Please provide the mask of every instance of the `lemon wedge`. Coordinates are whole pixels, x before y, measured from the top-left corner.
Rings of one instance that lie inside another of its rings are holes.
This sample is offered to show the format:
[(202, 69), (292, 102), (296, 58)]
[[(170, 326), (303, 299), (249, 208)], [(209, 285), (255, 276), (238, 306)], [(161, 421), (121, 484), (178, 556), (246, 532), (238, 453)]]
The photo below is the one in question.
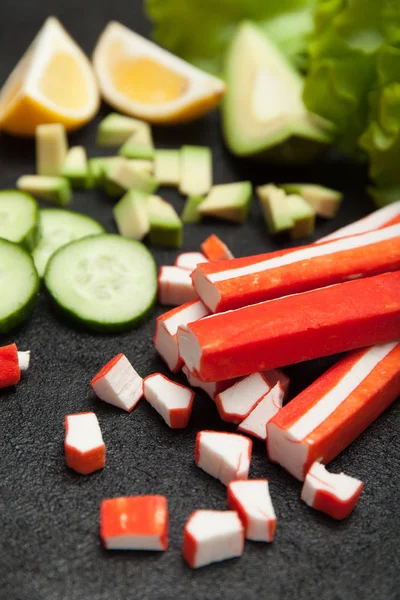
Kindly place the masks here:
[(67, 130), (77, 129), (93, 118), (99, 107), (99, 92), (95, 77), (89, 60), (55, 17), (49, 17), (6, 81), (0, 93), (0, 128), (10, 134), (34, 136), (36, 126), (40, 124), (58, 122), (64, 125)]
[(110, 22), (99, 38), (93, 56), (93, 63), (103, 97), (112, 106), (120, 112), (154, 123), (172, 124), (190, 121), (207, 113), (217, 106), (225, 91), (225, 85), (223, 81), (196, 68), (117, 22)]

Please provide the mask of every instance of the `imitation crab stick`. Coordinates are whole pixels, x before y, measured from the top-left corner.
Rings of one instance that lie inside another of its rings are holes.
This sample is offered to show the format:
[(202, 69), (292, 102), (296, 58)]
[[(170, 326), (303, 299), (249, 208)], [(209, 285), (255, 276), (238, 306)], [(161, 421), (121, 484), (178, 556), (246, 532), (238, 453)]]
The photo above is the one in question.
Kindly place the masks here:
[(178, 329), (178, 343), (182, 359), (195, 376), (205, 381), (214, 381), (240, 376), (374, 344), (388, 342), (400, 337), (400, 271), (330, 286), (265, 302), (228, 312), (212, 315)]
[(105, 467), (105, 451), (106, 451), (97, 417), (93, 412), (82, 413), (67, 415), (64, 423), (66, 430), (64, 445), (67, 466), (82, 474), (88, 474)]
[(377, 418), (400, 394), (400, 341), (373, 346), (351, 353), (335, 365), (283, 408), (267, 425), (267, 449), (270, 460), (278, 463), (299, 480), (303, 480), (312, 464), (317, 460), (325, 464), (332, 460)]
[(208, 262), (208, 259), (202, 253), (198, 252), (188, 252), (178, 255), (174, 263), (177, 267), (188, 270), (191, 272), (195, 269), (197, 265), (201, 263)]
[(193, 300), (169, 311), (158, 317), (156, 321), (156, 327), (154, 339), (154, 347), (173, 373), (177, 373), (182, 367), (183, 363), (180, 357), (176, 334), (178, 327), (197, 320), (209, 314), (208, 310), (200, 300)]
[(100, 511), (100, 535), (105, 547), (110, 550), (141, 550), (164, 551), (168, 548), (168, 515), (167, 500), (164, 496), (151, 495), (147, 496), (120, 497), (102, 500)]
[(104, 366), (96, 376), (91, 380), (91, 386), (96, 395), (102, 400), (108, 403), (116, 406), (128, 412), (132, 411), (140, 399), (143, 395), (143, 381), (124, 354), (118, 354)]
[(149, 376), (144, 379), (144, 395), (146, 399), (151, 405), (162, 417), (169, 427), (174, 429), (186, 427), (190, 418), (193, 405), (194, 393), (191, 389), (170, 380), (160, 373), (156, 373)]
[(201, 249), (204, 254), (208, 260), (213, 261), (226, 260), (234, 258), (231, 252), (224, 242), (222, 242), (215, 234), (211, 234), (201, 245)]
[(0, 388), (16, 385), (20, 381), (21, 375), (21, 371), (24, 371), (28, 369), (30, 360), (30, 351), (22, 352), (18, 351), (16, 344), (11, 344), (6, 346), (0, 347)]
[(339, 229), (330, 234), (319, 239), (316, 243), (320, 243), (343, 237), (356, 235), (383, 228), (400, 222), (400, 200), (373, 212), (369, 215), (357, 221)]
[(247, 479), (250, 466), (252, 450), (252, 441), (244, 436), (236, 434), (205, 430), (198, 433), (196, 438), (195, 457), (196, 465), (212, 476), (219, 480), (226, 485), (232, 480)]
[(204, 382), (199, 379), (192, 374), (186, 366), (182, 366), (182, 371), (186, 377), (190, 386), (199, 388), (206, 392), (213, 401), (217, 395), (233, 385), (238, 379), (233, 379), (225, 380), (214, 382)]
[(244, 549), (244, 527), (237, 513), (233, 511), (197, 510), (190, 517), (186, 523), (184, 529), (183, 554), (185, 560), (191, 568), (196, 568), (224, 560), (242, 556)]
[(278, 382), (261, 400), (243, 421), (239, 425), (238, 430), (242, 433), (256, 437), (265, 441), (267, 435), (266, 430), (267, 423), (277, 414), (282, 407), (283, 400), (285, 395), (282, 385)]
[(189, 270), (174, 266), (162, 266), (159, 271), (158, 284), (158, 299), (160, 304), (165, 305), (177, 306), (193, 300), (198, 299), (191, 277), (191, 273)]
[(250, 257), (235, 259), (229, 261), (211, 262), (198, 265), (192, 274), (194, 285), (200, 298), (213, 313), (233, 309), (263, 301), (330, 285), (353, 279), (365, 277), (393, 270), (400, 269), (400, 223), (375, 231), (322, 243)]
[(227, 500), (229, 509), (236, 510), (245, 528), (245, 535), (246, 539), (256, 541), (271, 542), (274, 538), (276, 527), (276, 517), (270, 496), (268, 480), (264, 479), (254, 480), (233, 481), (228, 485), (227, 492)]
[(321, 463), (315, 462), (310, 468), (305, 478), (301, 494), (301, 499), (309, 506), (315, 509), (323, 512), (339, 520), (346, 518), (356, 506), (363, 488), (363, 482), (355, 478), (348, 476), (343, 473), (337, 474), (329, 473)]

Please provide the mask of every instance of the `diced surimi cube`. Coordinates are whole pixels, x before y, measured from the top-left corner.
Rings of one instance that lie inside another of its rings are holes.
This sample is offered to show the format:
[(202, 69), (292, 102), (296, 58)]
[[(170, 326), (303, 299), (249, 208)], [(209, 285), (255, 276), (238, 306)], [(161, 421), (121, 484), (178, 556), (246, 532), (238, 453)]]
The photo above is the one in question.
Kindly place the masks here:
[(303, 480), (311, 465), (317, 460), (326, 464), (341, 452), (383, 412), (400, 394), (400, 341), (375, 346), (351, 353), (341, 360), (283, 408), (267, 425), (267, 449), (270, 460), (278, 463), (298, 479)]
[(190, 271), (174, 266), (162, 266), (160, 269), (158, 281), (158, 299), (160, 304), (167, 305), (177, 306), (190, 301), (198, 299), (198, 296), (194, 288)]
[(232, 386), (236, 379), (224, 380), (216, 382), (204, 382), (194, 376), (189, 370), (186, 366), (182, 366), (182, 371), (185, 375), (189, 383), (192, 387), (196, 387), (201, 389), (208, 394), (211, 399), (214, 400), (217, 394)]
[(168, 548), (168, 513), (167, 500), (164, 496), (150, 495), (106, 499), (102, 501), (100, 511), (100, 535), (105, 547), (110, 550), (141, 550), (164, 551)]
[(18, 352), (16, 344), (11, 344), (6, 346), (0, 347), (0, 388), (16, 385), (20, 380), (22, 371), (27, 369), (29, 365), (29, 352)]
[(204, 254), (210, 261), (227, 260), (234, 258), (231, 252), (224, 242), (222, 242), (214, 233), (201, 244), (201, 248)]
[(279, 411), (282, 407), (282, 403), (284, 398), (284, 391), (280, 383), (277, 383), (261, 400), (243, 421), (239, 425), (238, 430), (242, 433), (256, 437), (265, 441), (267, 435), (266, 428), (267, 424)]
[(208, 262), (207, 258), (202, 253), (198, 252), (186, 252), (178, 255), (175, 261), (175, 266), (188, 270), (191, 272), (195, 269), (197, 265), (204, 262)]
[(379, 230), (331, 241), (321, 244), (313, 244), (299, 248), (282, 250), (257, 256), (234, 259), (230, 261), (210, 262), (198, 265), (192, 274), (193, 283), (200, 298), (214, 313), (238, 308), (267, 300), (314, 289), (358, 278), (366, 277), (400, 268), (400, 223)]
[(340, 520), (346, 518), (354, 509), (359, 499), (364, 485), (362, 481), (344, 474), (344, 473), (337, 474), (329, 473), (321, 463), (315, 462), (311, 466), (306, 476), (301, 493), (301, 499), (309, 506), (325, 513), (336, 519)]
[(226, 485), (231, 481), (238, 479), (247, 479), (250, 466), (252, 450), (252, 441), (241, 435), (230, 433), (204, 430), (198, 433), (196, 438), (195, 457), (196, 465), (212, 476), (219, 480)]
[(172, 372), (178, 372), (182, 367), (183, 363), (180, 357), (176, 334), (178, 327), (197, 320), (209, 314), (209, 310), (205, 306), (200, 300), (193, 300), (169, 311), (158, 317), (156, 321), (156, 329), (154, 339), (154, 345), (156, 350), (166, 363)]
[(242, 556), (244, 549), (244, 528), (236, 511), (197, 510), (190, 517), (186, 523), (184, 529), (183, 554), (185, 560), (191, 568), (196, 568), (224, 560)]
[(143, 380), (135, 370), (124, 354), (118, 354), (104, 366), (96, 376), (91, 380), (91, 386), (96, 395), (102, 400), (129, 412), (134, 408), (143, 395)]
[(21, 371), (25, 371), (29, 369), (30, 363), (30, 351), (18, 351), (18, 359), (19, 367)]
[(316, 243), (320, 243), (344, 237), (356, 235), (383, 228), (400, 222), (400, 200), (373, 212), (369, 215), (357, 221), (339, 229), (330, 234), (319, 239)]
[(66, 430), (64, 445), (67, 466), (82, 474), (88, 474), (105, 467), (105, 452), (106, 450), (97, 418), (93, 412), (86, 412), (68, 415), (66, 415), (64, 423)]
[(169, 427), (174, 428), (183, 428), (187, 426), (190, 418), (193, 405), (194, 393), (191, 389), (170, 380), (159, 372), (149, 376), (144, 379), (144, 395), (146, 399), (151, 405), (162, 417)]
[(204, 381), (214, 381), (246, 375), (257, 371), (261, 371), (374, 344), (392, 341), (400, 336), (400, 271), (348, 282), (285, 297), (227, 312), (212, 315), (178, 329), (178, 343), (182, 359), (193, 374)]
[(257, 541), (270, 542), (274, 539), (276, 527), (276, 517), (270, 496), (268, 480), (264, 479), (254, 480), (233, 481), (228, 485), (227, 496), (228, 508), (237, 512), (245, 528), (245, 537), (250, 540)]

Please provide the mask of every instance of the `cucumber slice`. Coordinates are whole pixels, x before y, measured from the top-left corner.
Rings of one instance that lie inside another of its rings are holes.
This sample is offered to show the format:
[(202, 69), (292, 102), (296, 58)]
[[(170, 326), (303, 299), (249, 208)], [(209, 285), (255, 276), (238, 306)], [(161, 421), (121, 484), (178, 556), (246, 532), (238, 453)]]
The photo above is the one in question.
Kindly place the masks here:
[(148, 313), (155, 302), (157, 287), (156, 265), (150, 253), (143, 244), (117, 235), (104, 234), (89, 237), (73, 242), (59, 249), (50, 260), (45, 273), (45, 284), (56, 306), (65, 314), (88, 329), (109, 332), (126, 330), (137, 325)]
[(22, 245), (26, 250), (31, 251), (36, 246), (39, 236), (39, 214), (38, 205), (35, 199), (29, 194), (15, 190), (4, 190), (0, 192), (0, 237)]
[(100, 233), (104, 233), (104, 228), (95, 220), (83, 214), (61, 209), (44, 209), (39, 212), (39, 220), (40, 224), (41, 238), (37, 246), (33, 252), (33, 258), (39, 277), (43, 277), (49, 260), (57, 249), (73, 241), (91, 235), (95, 235)]
[(32, 258), (21, 246), (7, 240), (0, 239), (0, 332), (4, 334), (23, 321), (31, 312), (35, 306), (38, 295), (40, 284)]

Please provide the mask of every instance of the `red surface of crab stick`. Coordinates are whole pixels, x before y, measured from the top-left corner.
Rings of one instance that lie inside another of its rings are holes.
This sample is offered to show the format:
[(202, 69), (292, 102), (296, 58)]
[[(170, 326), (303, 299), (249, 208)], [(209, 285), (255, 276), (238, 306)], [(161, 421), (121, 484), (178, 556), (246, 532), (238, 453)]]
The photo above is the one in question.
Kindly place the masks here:
[(16, 385), (20, 381), (21, 375), (21, 371), (27, 370), (29, 363), (29, 359), (30, 355), (29, 351), (25, 352), (18, 352), (16, 344), (11, 344), (6, 346), (0, 347), (0, 388)]
[(252, 441), (244, 436), (230, 433), (204, 430), (198, 433), (196, 438), (195, 455), (195, 459), (196, 465), (212, 476), (218, 479), (226, 485), (232, 480), (247, 479), (250, 466), (252, 450)]
[(312, 464), (317, 460), (325, 464), (332, 460), (377, 418), (400, 394), (400, 341), (374, 346), (351, 353), (331, 368), (299, 395), (286, 405), (267, 425), (267, 449), (270, 460), (278, 463), (299, 480), (303, 480)]
[(363, 482), (355, 478), (348, 476), (343, 473), (337, 474), (329, 473), (321, 463), (315, 462), (311, 466), (305, 478), (301, 494), (301, 499), (309, 506), (315, 509), (323, 512), (338, 520), (344, 519), (353, 511), (360, 497), (363, 487)]
[(209, 314), (208, 310), (200, 300), (193, 300), (169, 311), (158, 317), (156, 321), (156, 327), (154, 339), (154, 346), (158, 353), (166, 363), (171, 371), (175, 373), (182, 369), (183, 363), (180, 357), (176, 334), (178, 327), (197, 320)]
[(242, 556), (244, 549), (244, 527), (237, 513), (233, 511), (197, 510), (190, 517), (186, 523), (184, 529), (183, 554), (185, 560), (191, 568), (198, 568), (216, 562)]
[(320, 244), (313, 244), (303, 247), (226, 261), (203, 263), (192, 272), (193, 283), (200, 298), (212, 312), (219, 312), (237, 308), (267, 300), (314, 289), (345, 281), (400, 269), (400, 223), (379, 230)]
[(373, 212), (369, 215), (357, 221), (339, 229), (330, 234), (319, 239), (316, 243), (319, 243), (343, 237), (356, 235), (379, 229), (400, 222), (400, 200)]
[(265, 302), (233, 311), (213, 315), (178, 329), (178, 343), (182, 359), (193, 374), (204, 381), (213, 381), (241, 376), (365, 346), (394, 340), (400, 336), (400, 271), (352, 281)]
[(215, 400), (216, 395), (221, 392), (230, 387), (238, 380), (236, 379), (223, 380), (216, 382), (204, 382), (199, 379), (192, 374), (186, 366), (182, 366), (182, 371), (186, 377), (190, 386), (199, 388), (209, 395), (212, 400)]
[(144, 379), (144, 395), (146, 399), (151, 405), (162, 417), (169, 427), (174, 429), (186, 427), (189, 421), (193, 407), (194, 393), (191, 389), (170, 380), (160, 373), (156, 373), (149, 376)]
[(163, 305), (177, 306), (199, 298), (194, 288), (190, 271), (174, 266), (162, 266), (159, 271), (158, 284), (158, 302)]
[(100, 511), (100, 535), (105, 547), (110, 550), (141, 550), (164, 551), (168, 548), (168, 515), (167, 500), (164, 496), (150, 495), (147, 496), (122, 497), (102, 500)]
[(66, 429), (64, 445), (67, 466), (82, 474), (88, 474), (103, 468), (105, 465), (105, 451), (106, 451), (97, 417), (93, 412), (77, 413), (79, 414), (66, 415), (64, 424)]
[(260, 439), (265, 440), (267, 435), (266, 430), (267, 423), (281, 410), (285, 394), (281, 384), (277, 383), (261, 400), (249, 414), (240, 424), (237, 430), (247, 435), (251, 435)]
[(208, 259), (202, 253), (198, 252), (186, 252), (178, 255), (175, 261), (174, 265), (180, 268), (188, 270), (192, 272), (197, 265), (201, 263), (208, 262)]
[(276, 527), (276, 517), (270, 496), (268, 480), (264, 479), (250, 480), (234, 481), (229, 484), (227, 490), (227, 498), (228, 508), (237, 512), (245, 528), (245, 536), (248, 540), (267, 542), (271, 542), (274, 538)]
[(134, 408), (143, 395), (143, 380), (135, 370), (124, 354), (118, 354), (104, 366), (96, 376), (91, 380), (91, 386), (96, 395), (102, 400), (129, 412)]
[(211, 261), (215, 261), (232, 259), (233, 255), (225, 243), (220, 240), (215, 234), (211, 234), (201, 245), (201, 249), (205, 256)]

